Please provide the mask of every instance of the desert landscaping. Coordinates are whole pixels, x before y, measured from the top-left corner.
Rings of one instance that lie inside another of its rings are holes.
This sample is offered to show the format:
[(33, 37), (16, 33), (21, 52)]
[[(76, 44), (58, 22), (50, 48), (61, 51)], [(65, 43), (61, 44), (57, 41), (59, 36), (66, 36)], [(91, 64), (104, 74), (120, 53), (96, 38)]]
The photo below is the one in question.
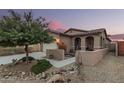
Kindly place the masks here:
[[(30, 71), (31, 66), (37, 63), (35, 62), (30, 63), (26, 65), (24, 64), (26, 63), (22, 63), (14, 65), (11, 63), (12, 64), (1, 65), (0, 68), (0, 82), (3, 83), (38, 83), (55, 82), (63, 82), (68, 83), (66, 82), (75, 83), (109, 83), (113, 83), (124, 82), (124, 64), (123, 62), (124, 58), (122, 57), (116, 57), (113, 53), (109, 52), (103, 59), (103, 60), (96, 65), (94, 66), (85, 66), (81, 65), (79, 70), (79, 68), (78, 65), (76, 63), (72, 63), (60, 68), (57, 68), (53, 66), (49, 69), (42, 73), (36, 75)], [(79, 71), (80, 69), (80, 73)]]
[(2, 65), (0, 67), (0, 82), (7, 83), (42, 83), (40, 82), (44, 83), (49, 82), (49, 83), (56, 82), (73, 82), (73, 78), (76, 83), (77, 79), (75, 78), (77, 75), (76, 76), (77, 72), (77, 65), (76, 67), (75, 63), (73, 63), (69, 65), (59, 68), (57, 68), (53, 66), (47, 70), (41, 73), (37, 74), (32, 73), (31, 71), (31, 67), (37, 63), (38, 62), (32, 62), (28, 64), (24, 63), (15, 64), (13, 63)]

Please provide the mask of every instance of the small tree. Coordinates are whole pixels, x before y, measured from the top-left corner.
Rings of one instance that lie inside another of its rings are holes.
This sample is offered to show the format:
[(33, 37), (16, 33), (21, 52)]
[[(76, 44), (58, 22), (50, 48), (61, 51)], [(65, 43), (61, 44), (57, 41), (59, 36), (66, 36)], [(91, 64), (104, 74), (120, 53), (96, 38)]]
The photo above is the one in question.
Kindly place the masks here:
[(9, 14), (11, 15), (7, 16), (3, 16), (0, 20), (0, 46), (6, 46), (4, 47), (13, 46), (25, 46), (26, 57), (26, 61), (28, 64), (28, 57), (29, 53), (28, 50), (28, 46), (32, 44), (45, 43), (49, 43), (53, 41), (54, 40), (53, 37), (48, 35), (47, 30), (48, 24), (44, 18), (40, 17), (36, 19), (34, 19), (31, 11), (26, 13), (25, 11), (24, 15), (21, 15), (17, 13), (12, 10), (9, 10)]

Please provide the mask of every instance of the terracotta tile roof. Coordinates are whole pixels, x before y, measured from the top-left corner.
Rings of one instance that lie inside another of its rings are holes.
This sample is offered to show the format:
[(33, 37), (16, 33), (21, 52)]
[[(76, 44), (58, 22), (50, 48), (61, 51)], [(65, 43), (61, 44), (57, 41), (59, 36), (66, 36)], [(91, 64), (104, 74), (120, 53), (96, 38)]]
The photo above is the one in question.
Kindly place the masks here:
[[(63, 33), (51, 30), (49, 30), (50, 32), (61, 35), (70, 37), (79, 36), (93, 35), (94, 35), (104, 32), (106, 36), (106, 39), (110, 41), (111, 41), (110, 38), (108, 38), (106, 31), (106, 29), (102, 28), (93, 30), (89, 30), (85, 31), (87, 30), (83, 30), (72, 28), (71, 28)], [(71, 30), (72, 30), (84, 32), (85, 33), (80, 33), (73, 35), (67, 35), (66, 33)]]
[[(73, 35), (70, 36), (80, 36), (89, 35), (98, 34), (105, 31), (106, 32), (104, 28), (100, 28), (102, 29), (89, 30), (85, 31), (84, 33), (80, 33)], [(66, 34), (66, 33), (65, 32), (65, 34)]]
[(88, 32), (85, 30), (73, 28), (71, 28), (67, 30), (63, 33), (66, 33), (72, 30), (77, 31), (84, 32)]
[(76, 35), (88, 35), (97, 34), (103, 32), (104, 30), (103, 31), (99, 30), (90, 30), (92, 31), (88, 31), (84, 33), (80, 33)]

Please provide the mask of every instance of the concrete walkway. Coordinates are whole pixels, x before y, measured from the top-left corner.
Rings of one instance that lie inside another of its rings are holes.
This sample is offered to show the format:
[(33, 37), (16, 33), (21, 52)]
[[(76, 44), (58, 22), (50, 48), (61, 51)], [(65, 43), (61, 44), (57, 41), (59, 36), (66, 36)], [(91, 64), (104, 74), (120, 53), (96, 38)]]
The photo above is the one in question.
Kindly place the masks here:
[(64, 66), (75, 62), (75, 57), (73, 57), (71, 58), (59, 61), (47, 59), (48, 60), (49, 60), (52, 65), (58, 68), (63, 67)]
[[(12, 59), (17, 59), (18, 60), (22, 58), (23, 57), (25, 57), (25, 54), (16, 54), (16, 55), (2, 56), (0, 56), (0, 64), (5, 64), (13, 62), (12, 61)], [(37, 59), (40, 59), (45, 56), (45, 53), (43, 52), (32, 52), (34, 53), (29, 53), (29, 56), (31, 56)]]
[[(11, 63), (13, 59), (17, 59), (18, 60), (22, 58), (23, 57), (25, 57), (25, 54), (16, 54), (16, 55), (2, 56), (0, 58), (0, 64), (6, 64)], [(59, 68), (72, 63), (75, 62), (75, 57), (71, 58), (65, 60), (59, 61), (48, 59), (46, 60), (49, 60), (51, 64), (55, 67)], [(37, 59), (43, 59), (44, 56), (45, 58), (46, 54), (45, 52), (32, 52), (34, 53), (29, 53), (29, 56), (31, 56)]]

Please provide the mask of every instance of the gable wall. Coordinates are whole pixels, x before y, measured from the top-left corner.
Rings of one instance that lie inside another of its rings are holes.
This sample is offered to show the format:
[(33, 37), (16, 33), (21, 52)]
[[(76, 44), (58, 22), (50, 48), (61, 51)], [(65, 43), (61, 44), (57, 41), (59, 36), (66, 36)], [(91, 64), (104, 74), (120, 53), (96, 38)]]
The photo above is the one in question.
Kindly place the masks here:
[(79, 31), (71, 30), (66, 33), (64, 34), (70, 35), (74, 35), (82, 33), (85, 33), (82, 31), (83, 32)]

